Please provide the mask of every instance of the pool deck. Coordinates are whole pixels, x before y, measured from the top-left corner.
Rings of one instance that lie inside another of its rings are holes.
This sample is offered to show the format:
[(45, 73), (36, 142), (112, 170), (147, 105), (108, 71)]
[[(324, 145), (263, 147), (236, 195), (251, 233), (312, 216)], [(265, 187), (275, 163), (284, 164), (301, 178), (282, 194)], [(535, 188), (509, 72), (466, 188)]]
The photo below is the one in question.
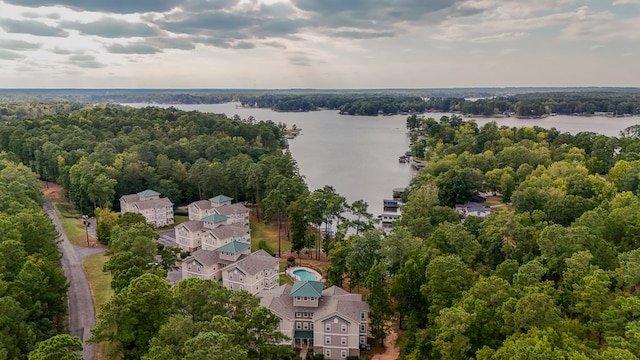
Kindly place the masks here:
[(303, 266), (293, 266), (295, 267), (290, 267), (285, 270), (286, 275), (291, 279), (295, 281), (302, 281), (302, 279), (298, 276), (293, 273), (296, 270), (305, 270), (315, 275), (318, 282), (319, 281), (323, 281), (322, 276), (319, 272), (311, 268)]

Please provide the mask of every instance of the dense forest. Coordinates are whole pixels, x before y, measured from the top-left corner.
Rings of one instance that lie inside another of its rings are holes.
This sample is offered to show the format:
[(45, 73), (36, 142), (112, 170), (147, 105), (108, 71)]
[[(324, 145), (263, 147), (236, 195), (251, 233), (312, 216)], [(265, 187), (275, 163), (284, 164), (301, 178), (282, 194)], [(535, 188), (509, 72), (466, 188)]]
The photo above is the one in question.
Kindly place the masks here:
[[(436, 119), (410, 117), (406, 123), (420, 141), (412, 149), (420, 148), (427, 165), (412, 181), (401, 217), (388, 236), (371, 230), (330, 247), (331, 268), (326, 275), (330, 283), (342, 284), (347, 278), (351, 286), (365, 285), (370, 291), (372, 336), (382, 339), (389, 330), (388, 321), (395, 317), (402, 330), (401, 359), (637, 359), (640, 354), (640, 303), (637, 296), (640, 284), (639, 199), (640, 141), (635, 130), (626, 131), (630, 136), (616, 138), (590, 133), (560, 133), (554, 129), (498, 127), (493, 121), (481, 127), (456, 117)], [(472, 200), (481, 191), (499, 194), (488, 218), (468, 217), (462, 222), (452, 206)]]
[(137, 109), (121, 106), (87, 106), (80, 110), (62, 112), (37, 118), (5, 121), (0, 123), (0, 149), (9, 153), (17, 160), (27, 165), (43, 179), (62, 184), (77, 207), (85, 213), (92, 213), (96, 207), (117, 207), (120, 196), (141, 191), (148, 188), (156, 190), (176, 203), (186, 203), (223, 193), (239, 201), (258, 202), (264, 191), (266, 180), (277, 175), (292, 177), (296, 169), (288, 154), (282, 154), (281, 141), (284, 124), (238, 119), (230, 119), (223, 115), (207, 114), (169, 109), (150, 108)]
[(0, 153), (0, 359), (25, 359), (27, 354), (35, 348), (37, 343), (47, 339), (65, 330), (67, 310), (66, 301), (67, 282), (59, 263), (59, 255), (56, 244), (58, 234), (51, 221), (42, 208), (42, 199), (37, 176), (26, 166), (12, 162), (5, 153)]

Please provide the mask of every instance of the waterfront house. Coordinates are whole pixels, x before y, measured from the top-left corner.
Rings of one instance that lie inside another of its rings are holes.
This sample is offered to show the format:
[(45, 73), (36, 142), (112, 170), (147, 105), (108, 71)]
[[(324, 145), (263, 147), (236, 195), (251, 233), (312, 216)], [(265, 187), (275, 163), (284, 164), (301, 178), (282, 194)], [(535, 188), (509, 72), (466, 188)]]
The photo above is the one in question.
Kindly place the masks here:
[(368, 319), (369, 307), (360, 294), (352, 294), (338, 287), (334, 286), (323, 290), (324, 284), (318, 281), (296, 281), (293, 286), (287, 284), (271, 289), (261, 291), (256, 295), (261, 299), (260, 304), (268, 308), (280, 319), (279, 330), (285, 335), (291, 339), (287, 342), (296, 347), (306, 348), (318, 354), (323, 354), (325, 359), (345, 359), (349, 356), (360, 356), (360, 349), (367, 345)]
[(216, 281), (221, 281), (226, 288), (233, 290), (246, 290), (253, 294), (265, 289), (271, 289), (277, 286), (279, 281), (279, 260), (262, 250), (250, 254), (250, 244), (234, 241), (213, 250), (200, 249), (194, 252), (182, 262), (182, 272), (183, 278), (194, 277)]
[(166, 226), (174, 223), (173, 203), (167, 198), (161, 198), (160, 193), (148, 189), (136, 194), (123, 195), (120, 199), (120, 206), (122, 214), (129, 212), (139, 213), (143, 215), (148, 223), (156, 227)]
[(463, 219), (469, 216), (473, 216), (478, 217), (485, 218), (491, 214), (491, 208), (485, 207), (481, 204), (476, 202), (469, 202), (465, 204), (459, 204), (455, 205), (455, 210), (460, 214)]

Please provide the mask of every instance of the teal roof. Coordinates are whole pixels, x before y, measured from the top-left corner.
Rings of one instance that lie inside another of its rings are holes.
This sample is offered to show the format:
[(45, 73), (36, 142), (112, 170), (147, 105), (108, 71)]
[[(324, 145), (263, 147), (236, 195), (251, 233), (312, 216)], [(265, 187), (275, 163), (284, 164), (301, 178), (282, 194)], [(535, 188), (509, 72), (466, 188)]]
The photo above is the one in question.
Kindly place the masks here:
[(318, 298), (321, 297), (322, 291), (324, 287), (324, 283), (317, 281), (295, 281), (290, 293), (291, 296), (308, 297), (314, 297)]
[(211, 215), (201, 219), (203, 220), (201, 221), (206, 222), (215, 223), (227, 221), (227, 217), (216, 213), (216, 214)]
[(147, 189), (143, 191), (136, 194), (139, 195), (137, 196), (144, 197), (159, 196), (160, 194), (160, 193), (153, 190)]
[(231, 201), (233, 200), (233, 198), (223, 195), (219, 195), (215, 197), (214, 197), (208, 200), (214, 203), (221, 203)]
[(247, 243), (236, 241), (235, 240), (222, 246), (216, 249), (216, 250), (220, 252), (224, 252), (228, 253), (235, 254), (244, 250), (250, 247), (250, 243)]

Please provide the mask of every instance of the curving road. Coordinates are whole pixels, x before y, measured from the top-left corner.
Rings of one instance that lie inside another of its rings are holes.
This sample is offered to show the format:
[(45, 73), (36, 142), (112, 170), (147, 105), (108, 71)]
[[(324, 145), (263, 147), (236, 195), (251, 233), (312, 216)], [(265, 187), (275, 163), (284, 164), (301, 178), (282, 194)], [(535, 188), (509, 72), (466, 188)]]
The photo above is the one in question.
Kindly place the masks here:
[[(95, 326), (96, 320), (96, 314), (92, 296), (85, 272), (80, 261), (81, 260), (76, 252), (76, 247), (71, 244), (59, 218), (49, 200), (45, 199), (43, 208), (52, 220), (60, 235), (60, 241), (58, 246), (62, 254), (61, 264), (65, 274), (69, 283), (68, 298), (69, 318), (69, 331), (70, 335), (77, 336), (83, 341), (83, 348), (82, 355), (85, 360), (93, 360), (95, 354), (94, 345), (85, 342), (91, 335), (90, 330)], [(77, 248), (82, 252), (81, 256), (84, 257), (94, 253), (102, 252), (105, 249), (97, 248)]]

